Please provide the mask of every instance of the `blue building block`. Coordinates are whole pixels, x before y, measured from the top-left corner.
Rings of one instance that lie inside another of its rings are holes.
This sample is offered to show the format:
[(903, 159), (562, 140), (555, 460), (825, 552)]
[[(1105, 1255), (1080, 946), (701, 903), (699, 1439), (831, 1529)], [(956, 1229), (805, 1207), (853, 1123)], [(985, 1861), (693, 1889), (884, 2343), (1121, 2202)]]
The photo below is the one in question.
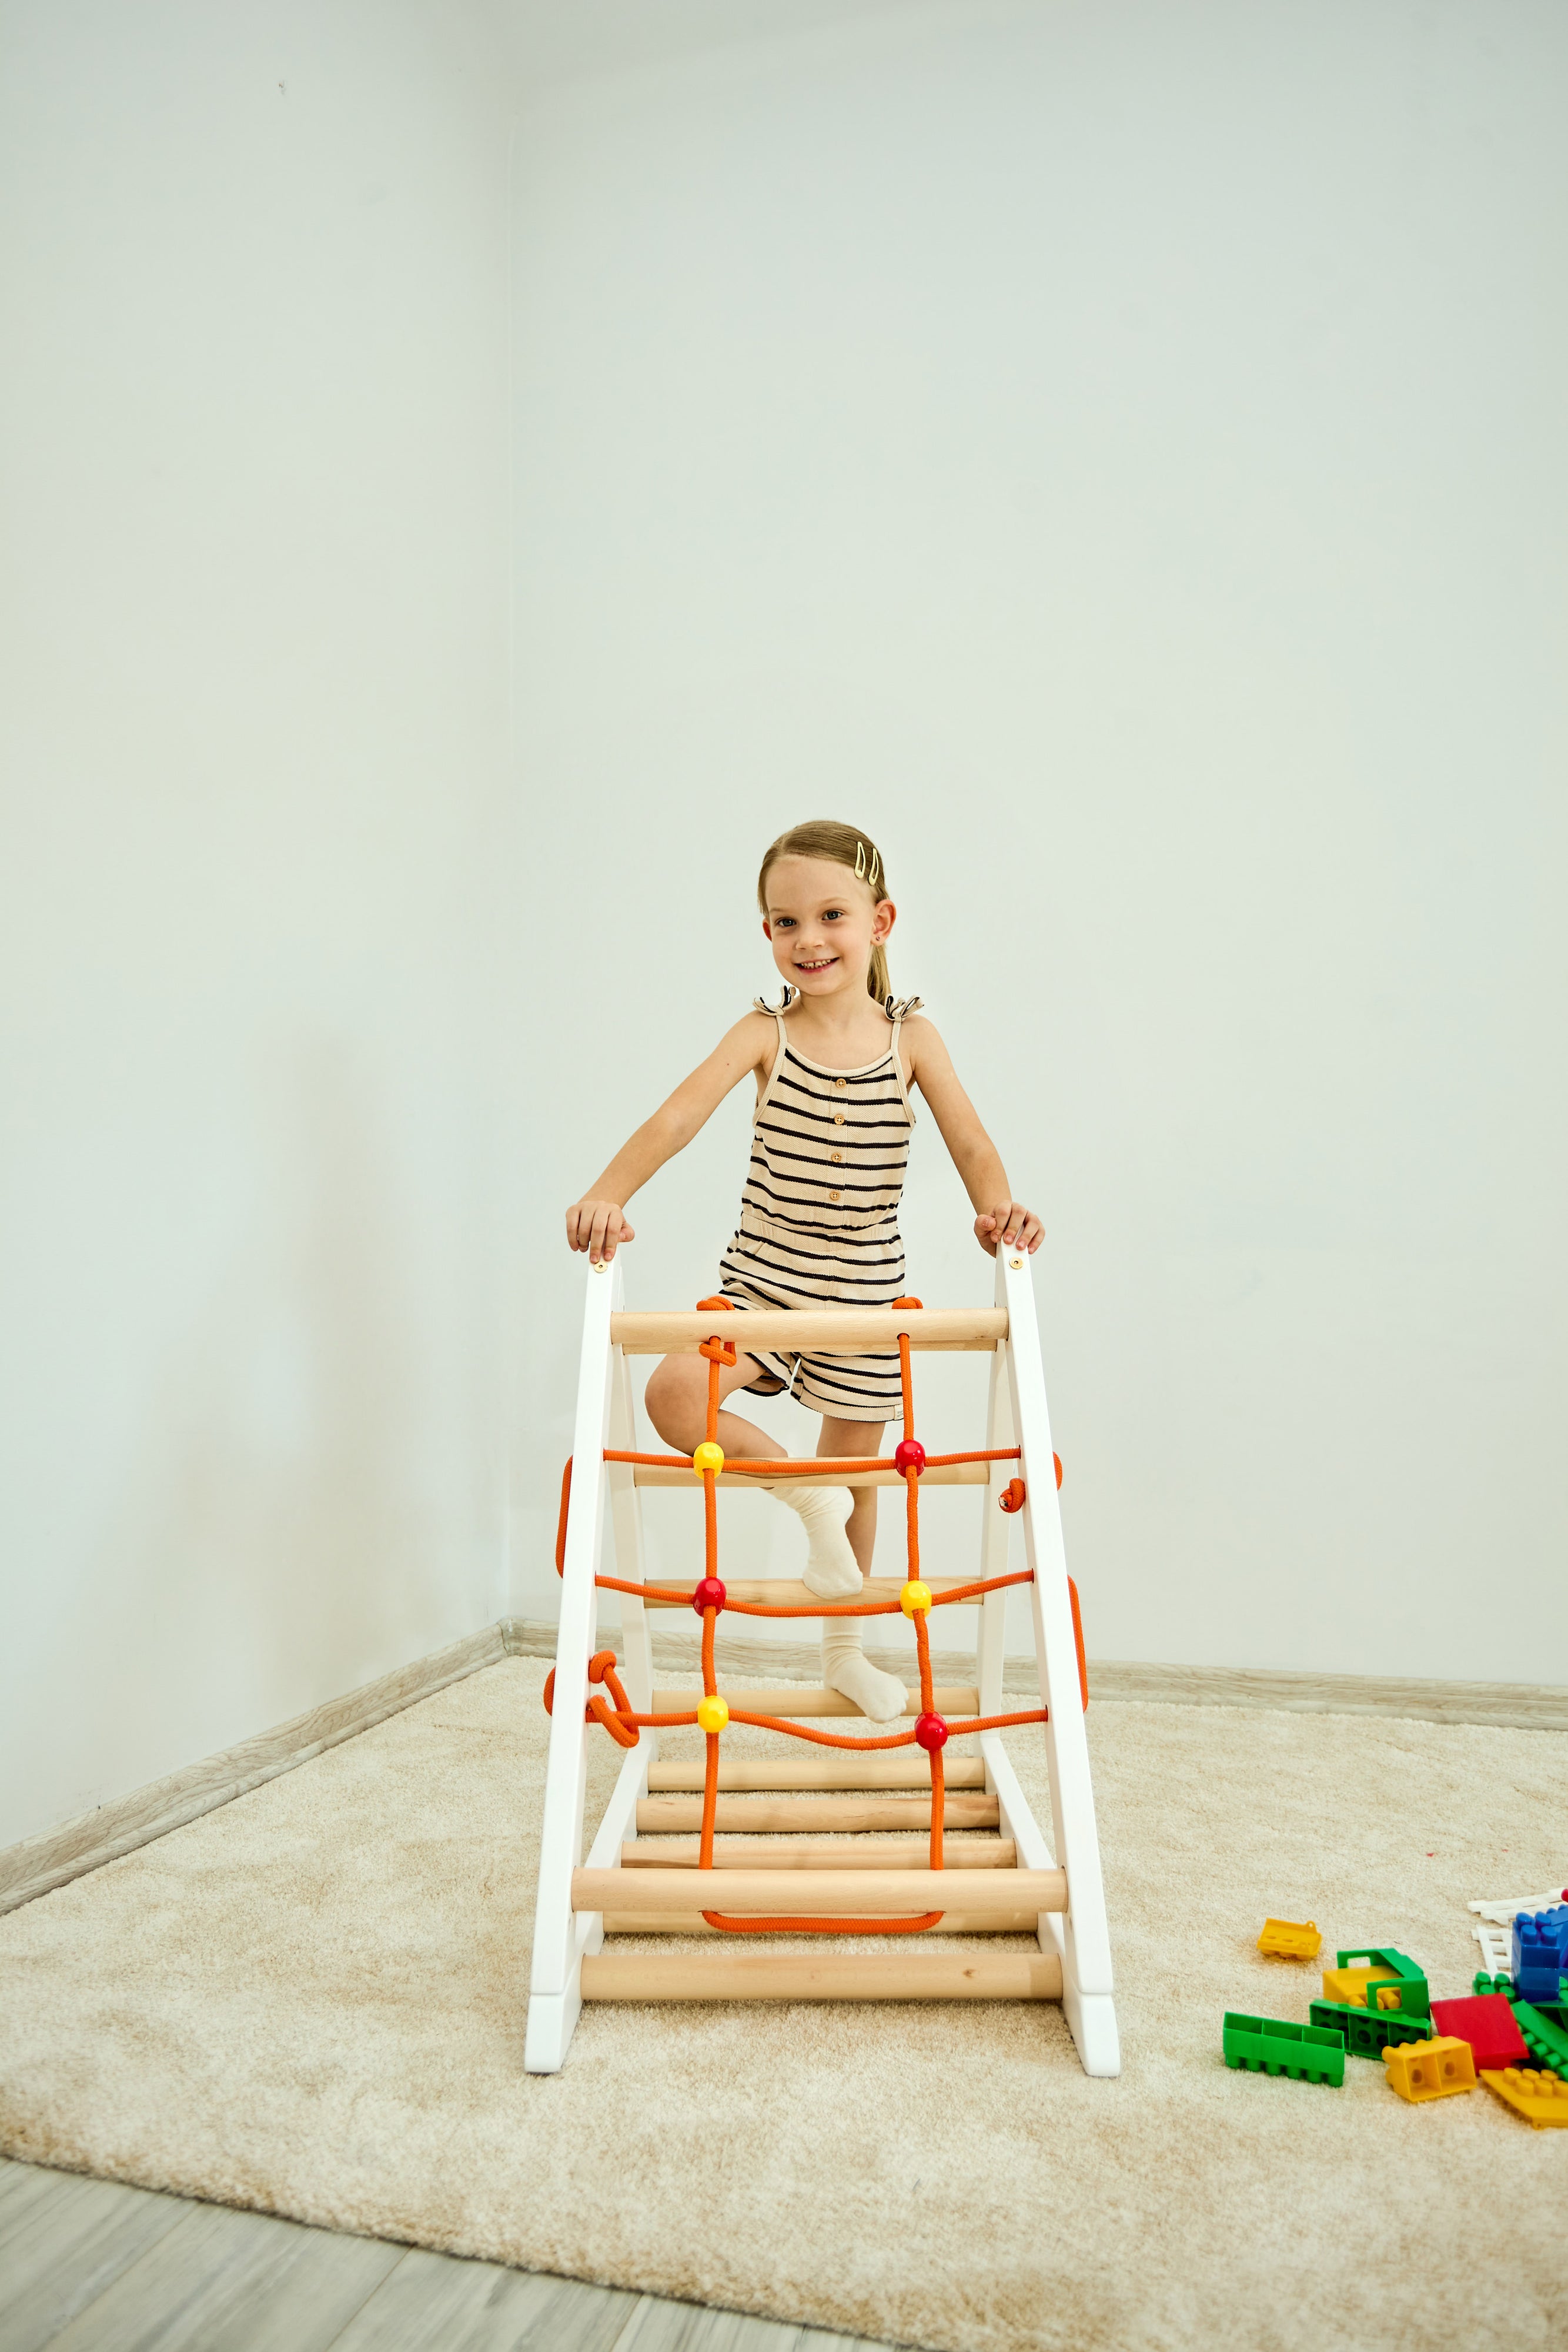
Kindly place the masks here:
[(1533, 1914), (1521, 1913), (1515, 1916), (1512, 1932), (1511, 1973), (1517, 1995), (1533, 2003), (1555, 2004), (1560, 1999), (1560, 1979), (1568, 1970), (1568, 1904)]

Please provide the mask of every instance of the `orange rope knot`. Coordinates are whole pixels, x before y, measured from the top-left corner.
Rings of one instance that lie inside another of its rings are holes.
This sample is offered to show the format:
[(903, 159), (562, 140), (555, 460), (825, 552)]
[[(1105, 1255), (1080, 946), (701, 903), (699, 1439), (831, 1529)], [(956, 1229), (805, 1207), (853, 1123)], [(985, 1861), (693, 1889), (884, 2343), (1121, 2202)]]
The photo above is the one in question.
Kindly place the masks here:
[(1021, 1509), (1027, 1497), (1026, 1483), (1020, 1478), (1014, 1477), (998, 1497), (999, 1507), (1006, 1513), (1015, 1513)]
[(738, 1359), (735, 1343), (714, 1337), (699, 1343), (697, 1353), (710, 1362), (732, 1368)]

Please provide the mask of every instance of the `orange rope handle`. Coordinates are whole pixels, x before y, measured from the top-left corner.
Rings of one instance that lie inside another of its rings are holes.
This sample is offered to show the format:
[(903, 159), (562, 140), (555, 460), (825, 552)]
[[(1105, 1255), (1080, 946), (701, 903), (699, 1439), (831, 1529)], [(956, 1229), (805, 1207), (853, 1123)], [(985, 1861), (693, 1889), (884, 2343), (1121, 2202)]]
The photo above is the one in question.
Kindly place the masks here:
[(711, 1927), (727, 1933), (894, 1934), (926, 1931), (937, 1926), (945, 1915), (936, 1911), (915, 1917), (856, 1919), (849, 1918), (810, 1918), (800, 1916), (738, 1918), (706, 1910), (700, 1916)]
[(929, 1868), (939, 1871), (943, 1866), (943, 1844), (945, 1801), (945, 1771), (942, 1749), (935, 1749), (930, 1753), (930, 1769), (932, 1791)]
[(569, 1455), (562, 1474), (555, 1552), (555, 1563), (558, 1575), (563, 1576), (567, 1538), (573, 1458)]
[(1089, 1694), (1086, 1655), (1078, 1590), (1074, 1580), (1069, 1575), (1068, 1583), (1083, 1710), (1086, 1712), (1089, 1702)]

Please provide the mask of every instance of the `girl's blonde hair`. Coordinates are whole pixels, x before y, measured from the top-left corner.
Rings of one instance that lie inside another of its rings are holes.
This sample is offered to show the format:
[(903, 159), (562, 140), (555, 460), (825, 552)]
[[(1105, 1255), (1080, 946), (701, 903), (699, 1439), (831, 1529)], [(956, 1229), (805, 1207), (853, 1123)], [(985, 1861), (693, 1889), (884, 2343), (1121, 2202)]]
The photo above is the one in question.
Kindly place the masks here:
[[(817, 820), (794, 826), (776, 839), (764, 856), (758, 877), (758, 897), (762, 914), (767, 915), (766, 884), (772, 865), (785, 856), (823, 858), (847, 866), (868, 889), (874, 903), (889, 896), (881, 855), (870, 836), (853, 827), (831, 820)], [(878, 1003), (885, 1004), (891, 1001), (891, 987), (885, 952), (881, 943), (873, 945), (867, 977), (868, 992)]]

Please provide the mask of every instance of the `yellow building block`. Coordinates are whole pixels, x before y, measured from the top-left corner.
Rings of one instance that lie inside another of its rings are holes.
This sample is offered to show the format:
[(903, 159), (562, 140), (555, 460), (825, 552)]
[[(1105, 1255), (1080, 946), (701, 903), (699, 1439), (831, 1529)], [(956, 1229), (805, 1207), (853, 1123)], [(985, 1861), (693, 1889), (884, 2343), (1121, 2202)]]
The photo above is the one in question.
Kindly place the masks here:
[[(1363, 1967), (1359, 1968), (1337, 1968), (1322, 1971), (1323, 1998), (1327, 2000), (1364, 2007), (1368, 2007), (1368, 1987), (1374, 1983), (1396, 1987), (1399, 1981), (1395, 1972), (1384, 1968)], [(1398, 1997), (1396, 1990), (1391, 1999), (1378, 1998), (1375, 2005), (1380, 2008), (1398, 2008)]]
[(1322, 1937), (1314, 1922), (1298, 1923), (1270, 1917), (1266, 1919), (1263, 1929), (1258, 1939), (1257, 1948), (1267, 1956), (1291, 1958), (1310, 1959), (1315, 1958), (1322, 1947)]
[(1534, 2128), (1568, 2127), (1568, 2084), (1551, 2072), (1511, 2067), (1502, 2071), (1484, 2070), (1480, 2080), (1509, 2106), (1530, 2122)]
[(1418, 2103), (1473, 2089), (1477, 2084), (1471, 2045), (1456, 2036), (1440, 2036), (1430, 2040), (1387, 2045), (1383, 2053), (1389, 2086), (1408, 2101)]

